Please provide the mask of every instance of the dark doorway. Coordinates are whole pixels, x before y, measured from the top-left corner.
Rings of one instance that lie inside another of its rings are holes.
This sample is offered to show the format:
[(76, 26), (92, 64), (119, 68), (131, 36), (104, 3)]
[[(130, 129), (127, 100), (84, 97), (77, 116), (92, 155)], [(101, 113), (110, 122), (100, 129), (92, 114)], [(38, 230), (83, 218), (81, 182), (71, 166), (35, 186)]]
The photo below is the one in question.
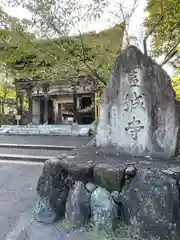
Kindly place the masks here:
[(48, 124), (55, 124), (54, 112), (54, 108), (53, 101), (54, 100), (50, 99), (48, 101)]
[[(48, 124), (53, 124), (55, 123), (54, 110), (53, 101), (52, 99), (48, 99)], [(44, 99), (41, 99), (40, 102), (40, 124), (44, 124)]]
[(43, 119), (44, 121), (43, 113), (44, 115), (44, 99), (40, 99), (40, 124), (43, 124), (44, 123)]
[(81, 104), (80, 102), (81, 108), (82, 109), (83, 109), (91, 105), (92, 104), (92, 100), (91, 97), (82, 97), (81, 100)]

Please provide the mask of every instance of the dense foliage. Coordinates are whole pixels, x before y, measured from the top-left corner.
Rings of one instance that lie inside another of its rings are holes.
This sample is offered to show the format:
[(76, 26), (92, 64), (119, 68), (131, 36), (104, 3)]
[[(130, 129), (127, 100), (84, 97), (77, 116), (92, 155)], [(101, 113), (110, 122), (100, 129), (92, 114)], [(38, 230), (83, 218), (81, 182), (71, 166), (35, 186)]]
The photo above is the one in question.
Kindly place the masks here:
[[(176, 98), (179, 102), (180, 100), (180, 58), (178, 58), (178, 64), (177, 69), (178, 67), (177, 72), (177, 76), (174, 76), (172, 79), (172, 85), (176, 93)], [(178, 57), (180, 54), (180, 47), (178, 47)]]
[(161, 18), (163, 19), (160, 21), (152, 35), (152, 49), (155, 56), (160, 56), (163, 54), (166, 56), (169, 51), (173, 48), (177, 46), (177, 45), (180, 41), (180, 4), (179, 0), (148, 0), (148, 4), (147, 8), (148, 14), (146, 21), (147, 32), (152, 28), (155, 23), (156, 25)]
[[(179, 102), (180, 100), (180, 78), (179, 74), (180, 66), (179, 56), (178, 52), (180, 52), (180, 48), (178, 47), (180, 44), (180, 4), (179, 0), (148, 0), (148, 4), (147, 8), (148, 14), (146, 21), (147, 33), (152, 27), (153, 29), (154, 24), (158, 24), (152, 34), (152, 52), (155, 57), (164, 56), (165, 60), (164, 62), (170, 62), (177, 70), (177, 76), (173, 77), (172, 81), (172, 85), (176, 93), (176, 97)], [(160, 18), (162, 20), (159, 22)]]
[(0, 40), (0, 60), (7, 65), (16, 78), (39, 77), (44, 81), (63, 82), (72, 77), (76, 77), (80, 75), (86, 75), (91, 76), (92, 80), (95, 80), (95, 84), (100, 83), (106, 84), (114, 59), (121, 48), (124, 31), (124, 24), (117, 25), (111, 29), (106, 30), (97, 34), (93, 32), (81, 35), (69, 37), (70, 36), (62, 36), (55, 38), (38, 38), (28, 32), (29, 22), (27, 21), (12, 18), (2, 11), (5, 17), (1, 17)]

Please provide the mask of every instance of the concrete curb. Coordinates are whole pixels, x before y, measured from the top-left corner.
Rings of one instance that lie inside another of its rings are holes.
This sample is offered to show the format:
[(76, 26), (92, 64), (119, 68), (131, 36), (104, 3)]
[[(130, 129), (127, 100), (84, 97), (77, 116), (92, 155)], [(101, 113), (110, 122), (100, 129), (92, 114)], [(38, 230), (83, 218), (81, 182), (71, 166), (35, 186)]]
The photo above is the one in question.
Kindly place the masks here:
[(28, 155), (8, 154), (0, 154), (0, 160), (8, 160), (6, 161), (10, 160), (19, 161), (24, 161), (39, 162), (43, 162), (43, 163), (47, 160), (52, 158), (54, 157), (46, 156), (38, 156)]
[(26, 144), (12, 144), (0, 143), (0, 148), (14, 148), (23, 149), (21, 148), (28, 149), (38, 149), (53, 150), (65, 150), (63, 151), (68, 150), (66, 151), (71, 150), (72, 150), (76, 148), (75, 146), (66, 146), (50, 145), (42, 145)]

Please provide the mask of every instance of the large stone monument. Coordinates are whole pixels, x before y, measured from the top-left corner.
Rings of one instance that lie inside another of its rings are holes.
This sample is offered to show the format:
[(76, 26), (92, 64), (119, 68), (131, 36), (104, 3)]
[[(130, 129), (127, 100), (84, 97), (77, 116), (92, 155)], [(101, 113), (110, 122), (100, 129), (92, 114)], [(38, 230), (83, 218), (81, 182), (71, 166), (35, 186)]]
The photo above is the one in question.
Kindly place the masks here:
[(164, 70), (156, 63), (147, 56), (144, 55), (140, 50), (133, 46), (129, 46), (117, 59), (114, 65), (110, 80), (108, 85), (104, 92), (98, 128), (97, 131), (96, 142), (98, 147), (113, 147), (120, 153), (126, 153), (135, 156), (169, 157), (175, 155), (177, 147), (178, 131), (179, 124), (176, 109), (176, 105), (174, 93), (171, 85), (170, 78)]
[[(164, 70), (148, 57), (143, 55), (136, 47), (130, 46), (121, 53), (115, 62), (109, 83), (104, 92), (101, 114), (96, 137), (96, 147), (92, 144), (68, 152), (46, 162), (38, 182), (37, 189), (39, 200), (36, 209), (36, 220), (47, 223), (64, 218), (76, 227), (92, 222), (95, 229), (105, 229), (108, 233), (117, 230), (118, 226), (127, 225), (133, 235), (126, 238), (118, 235), (117, 239), (156, 239), (163, 240), (167, 239), (180, 240), (180, 177), (179, 156), (173, 158), (178, 148), (178, 118), (174, 93), (170, 83), (170, 79)], [(139, 233), (135, 238), (131, 228)]]

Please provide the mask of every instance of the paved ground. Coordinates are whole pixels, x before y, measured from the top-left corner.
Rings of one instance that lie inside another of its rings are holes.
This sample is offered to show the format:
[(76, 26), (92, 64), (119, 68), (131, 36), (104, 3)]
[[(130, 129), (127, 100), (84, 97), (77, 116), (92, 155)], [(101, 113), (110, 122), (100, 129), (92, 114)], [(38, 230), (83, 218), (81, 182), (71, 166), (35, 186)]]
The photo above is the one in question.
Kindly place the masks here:
[[(0, 240), (75, 240), (87, 240), (83, 233), (70, 233), (66, 230), (61, 228), (57, 223), (55, 226), (45, 226), (33, 220), (33, 208), (35, 204), (37, 195), (36, 194), (36, 189), (37, 181), (41, 173), (43, 164), (37, 163), (9, 162), (2, 161), (0, 159)], [(77, 147), (88, 142), (91, 139), (87, 137), (74, 137), (30, 136), (0, 136), (0, 143), (33, 144), (70, 145), (77, 146)], [(32, 150), (25, 150), (17, 149), (19, 155), (20, 154), (19, 150), (24, 151), (28, 154), (34, 154), (43, 155), (45, 154), (44, 150), (34, 150), (30, 152)], [(16, 149), (9, 149), (9, 153), (15, 154)], [(1, 153), (8, 150), (1, 147)], [(59, 153), (59, 151), (52, 151), (53, 155)], [(45, 153), (50, 155), (52, 155), (50, 151)]]
[(35, 164), (13, 163), (2, 163), (0, 160), (0, 239), (3, 240), (64, 240), (86, 240), (88, 239), (84, 232), (71, 232), (70, 230), (62, 229), (59, 223), (53, 225), (44, 225), (36, 222), (33, 218), (33, 208), (35, 204), (36, 198), (36, 188), (37, 180), (42, 170), (42, 164)]
[[(62, 226), (60, 222), (53, 225), (44, 225), (35, 221), (33, 215), (33, 209), (37, 198), (36, 189), (37, 181), (42, 171), (43, 163), (37, 163), (10, 161), (4, 161), (0, 160), (0, 240), (76, 240), (88, 240), (99, 239), (90, 236), (84, 231), (74, 231)], [(32, 144), (71, 145), (79, 147), (80, 145), (85, 144), (91, 139), (87, 137), (48, 137), (36, 136), (38, 137), (30, 136), (0, 136), (0, 143)], [(39, 154), (41, 150), (31, 152), (27, 152), (32, 150), (25, 150), (17, 149), (19, 155), (19, 150), (24, 151), (28, 154)], [(14, 149), (9, 149), (15, 154)], [(1, 148), (0, 150), (2, 154), (3, 147)], [(54, 155), (57, 151), (53, 151)]]
[[(0, 163), (0, 239), (3, 240), (5, 239), (10, 240), (11, 238), (7, 237), (8, 234), (11, 233), (16, 226), (19, 220), (24, 214), (29, 214), (28, 215), (32, 213), (32, 209), (35, 202), (36, 194), (36, 188), (37, 180), (42, 170), (42, 166), (38, 165), (28, 165), (8, 163)], [(11, 239), (13, 240), (16, 238)]]
[(25, 144), (33, 144), (52, 145), (59, 145), (72, 146), (76, 146), (78, 147), (82, 145), (83, 144), (87, 144), (91, 139), (91, 137), (80, 137), (74, 136), (76, 137), (70, 136), (13, 136), (15, 135), (10, 136), (4, 135), (0, 135), (0, 143)]

